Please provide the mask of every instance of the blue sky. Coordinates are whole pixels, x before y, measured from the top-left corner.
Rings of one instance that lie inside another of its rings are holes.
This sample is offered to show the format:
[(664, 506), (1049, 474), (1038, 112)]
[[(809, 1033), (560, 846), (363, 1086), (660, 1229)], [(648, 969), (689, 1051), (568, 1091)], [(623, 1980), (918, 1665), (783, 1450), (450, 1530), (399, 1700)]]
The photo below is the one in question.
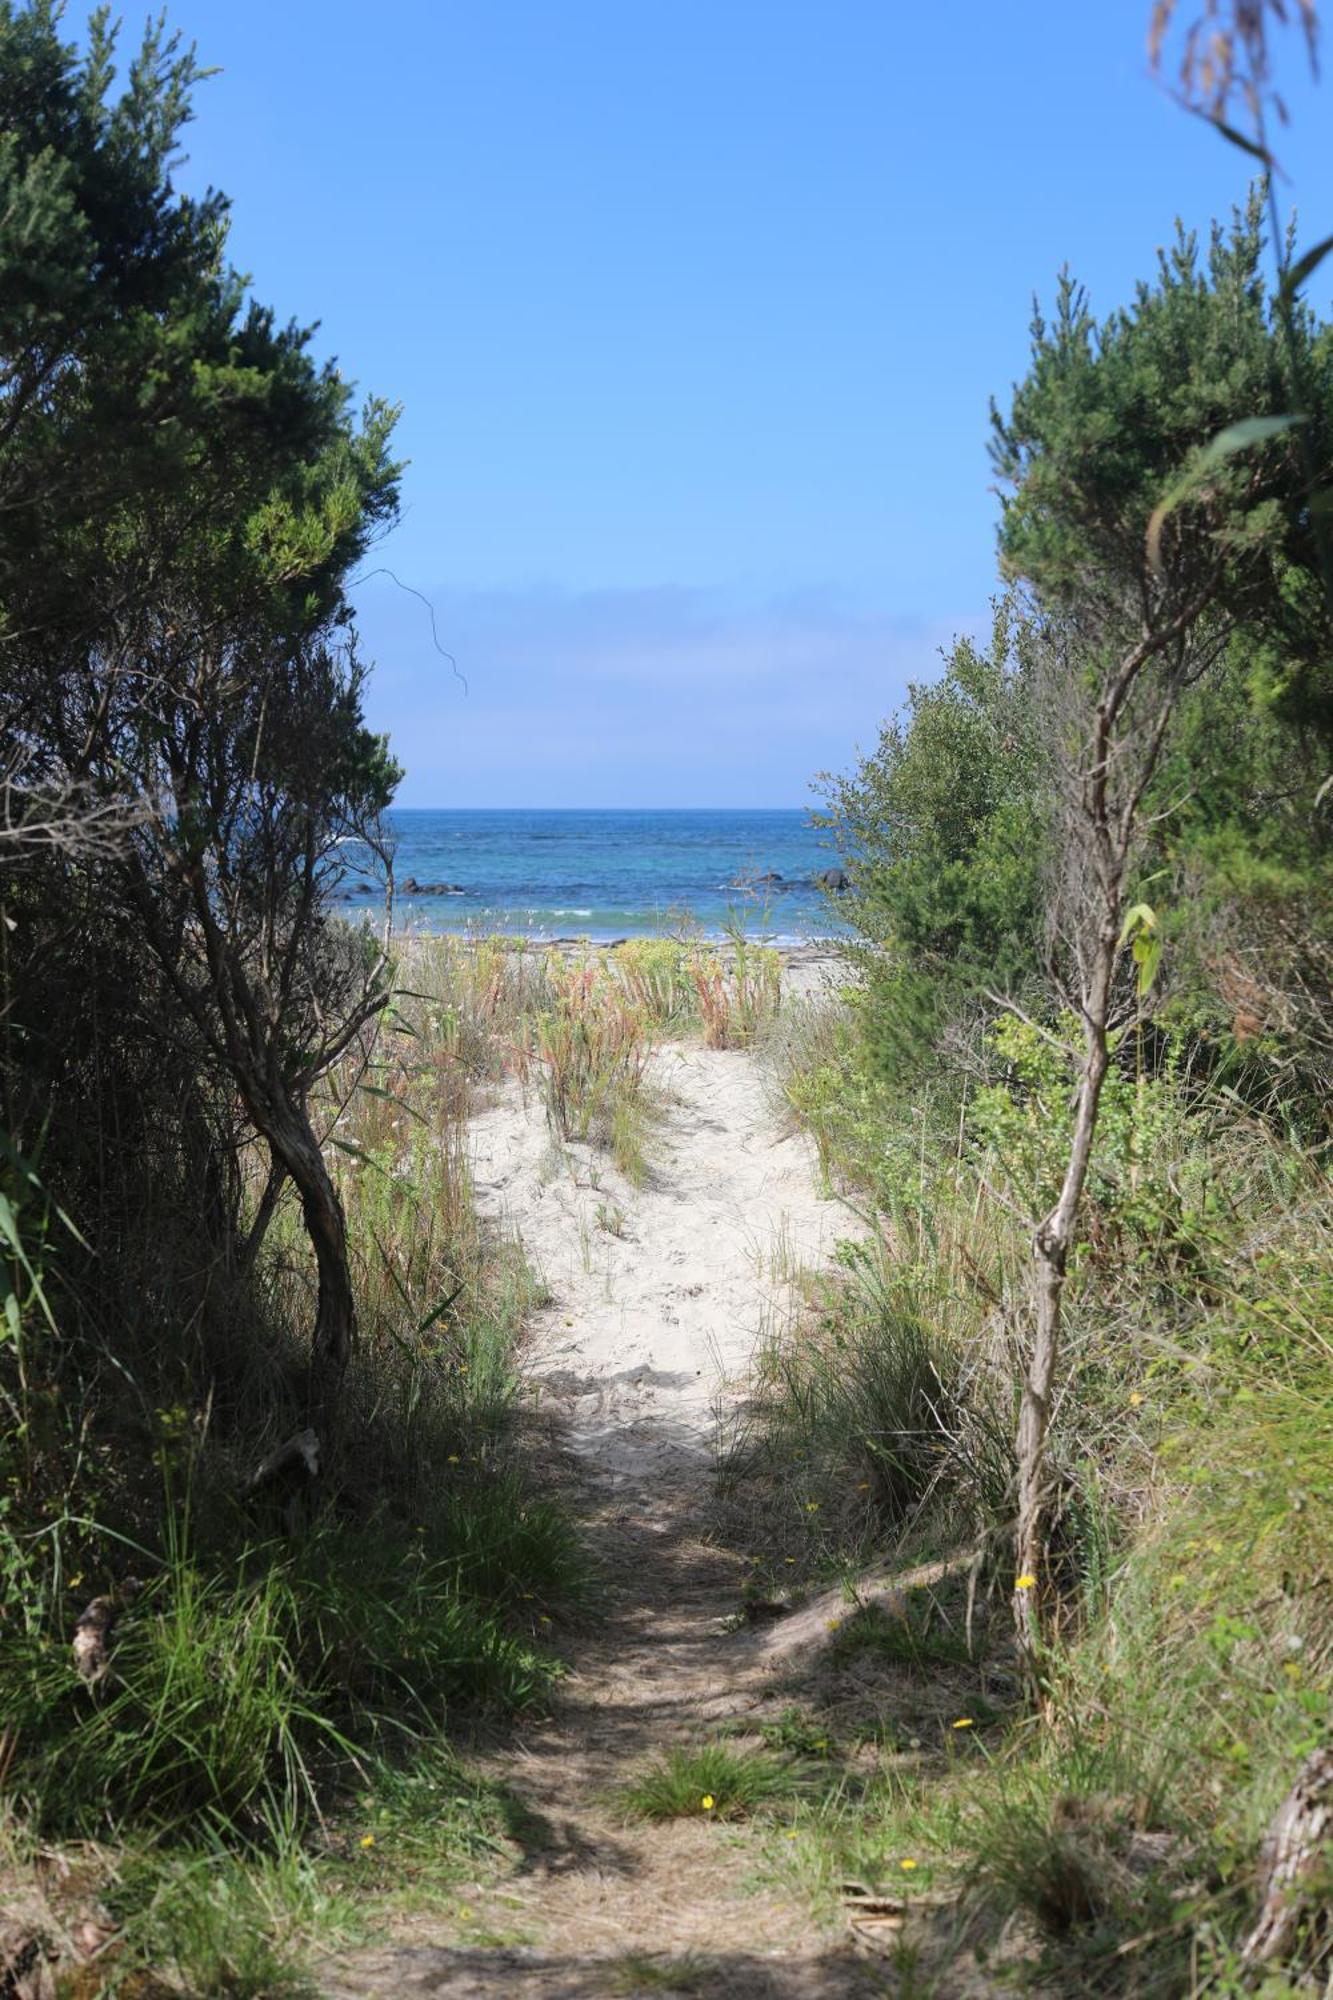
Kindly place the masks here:
[[(1145, 73), (1146, 0), (906, 6), (885, 0), (379, 0), (173, 0), (169, 17), (223, 73), (200, 88), (183, 181), (220, 185), (234, 200), (232, 256), (281, 314), (321, 323), (318, 346), (362, 386), (403, 403), (404, 519), (374, 558), (428, 597), (467, 690), (433, 649), (427, 611), (380, 575), (356, 589), (366, 653), (377, 662), (368, 709), (407, 765), (404, 805), (802, 805), (817, 770), (845, 767), (954, 631), (983, 623), (995, 580), (987, 405), (1023, 372), (1032, 302), (1068, 262), (1107, 310), (1126, 297), (1180, 217), (1202, 227), (1244, 193), (1246, 161), (1171, 103)], [(1281, 149), (1314, 237), (1329, 229), (1333, 128), (1291, 38), (1280, 54), (1294, 121)]]

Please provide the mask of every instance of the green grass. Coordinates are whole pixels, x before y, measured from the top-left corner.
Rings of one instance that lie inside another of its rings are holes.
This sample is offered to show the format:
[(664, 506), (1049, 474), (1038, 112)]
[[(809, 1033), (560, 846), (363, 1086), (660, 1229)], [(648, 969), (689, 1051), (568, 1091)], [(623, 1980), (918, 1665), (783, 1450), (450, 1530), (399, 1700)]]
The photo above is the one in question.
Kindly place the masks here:
[(970, 1665), (971, 1657), (963, 1635), (920, 1607), (926, 1593), (912, 1593), (901, 1615), (874, 1604), (858, 1609), (842, 1619), (828, 1646), (830, 1663), (841, 1666), (864, 1658), (921, 1673), (941, 1665)]
[(692, 1749), (676, 1748), (659, 1755), (624, 1791), (625, 1806), (634, 1816), (652, 1820), (692, 1817), (721, 1820), (741, 1819), (797, 1789), (792, 1770), (765, 1752), (737, 1750), (719, 1741)]
[(136, 1991), (136, 1974), (166, 1976), (196, 2000), (314, 2000), (320, 1989), (311, 1967), (315, 1954), (354, 1940), (361, 1928), (353, 1905), (326, 1887), (316, 1867), (291, 1845), (275, 1855), (235, 1855), (219, 1845), (171, 1852), (142, 1851), (122, 1858), (101, 1899), (122, 1936), (106, 1992)]
[(216, 1824), (249, 1828), (264, 1816), (311, 1821), (332, 1805), (365, 1759), (414, 1757), (420, 1735), (454, 1712), (510, 1715), (542, 1707), (558, 1666), (540, 1641), (535, 1586), (559, 1601), (561, 1550), (551, 1562), (551, 1514), (533, 1502), (538, 1521), (523, 1521), (511, 1495), (487, 1493), (459, 1511), (462, 1548), (447, 1552), (386, 1532), (315, 1529), (298, 1549), (256, 1547), (219, 1571), (182, 1552), (151, 1583), (120, 1624), (111, 1677), (91, 1691), (72, 1677), (65, 1652), (40, 1635), (4, 1634), (0, 1665), (18, 1741), (8, 1783), (47, 1832), (94, 1833), (133, 1823), (182, 1827), (201, 1814)]

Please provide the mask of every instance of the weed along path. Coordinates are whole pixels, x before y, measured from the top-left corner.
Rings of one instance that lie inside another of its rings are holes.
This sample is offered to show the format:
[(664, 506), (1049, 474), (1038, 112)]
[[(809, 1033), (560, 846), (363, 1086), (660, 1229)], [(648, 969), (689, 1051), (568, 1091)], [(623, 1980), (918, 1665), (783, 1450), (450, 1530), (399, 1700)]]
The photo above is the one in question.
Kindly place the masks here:
[(532, 1394), (557, 1446), (562, 1478), (574, 1480), (607, 1586), (603, 1615), (568, 1644), (572, 1662), (552, 1715), (480, 1760), (514, 1800), (514, 1862), (462, 1885), (450, 1910), (420, 1916), (392, 1942), (344, 1960), (325, 1977), (328, 1996), (515, 1996), (529, 2000), (696, 1991), (748, 2000), (857, 2000), (884, 1987), (839, 1931), (820, 1931), (804, 1904), (762, 1885), (765, 1857), (784, 1839), (782, 1814), (727, 1820), (692, 1797), (688, 1816), (653, 1820), (627, 1816), (623, 1791), (669, 1751), (751, 1740), (766, 1709), (782, 1706), (762, 1634), (739, 1621), (744, 1563), (708, 1539), (716, 1428), (739, 1403), (757, 1339), (791, 1304), (794, 1273), (822, 1263), (855, 1223), (842, 1206), (821, 1196), (812, 1149), (769, 1106), (759, 1064), (747, 1053), (673, 1044), (653, 1057), (659, 1104), (636, 1185), (595, 1146), (552, 1142), (538, 1098), (509, 1085), (473, 1122), (473, 1168), (479, 1209), (491, 1223), (517, 1230), (548, 1291), (532, 1330)]

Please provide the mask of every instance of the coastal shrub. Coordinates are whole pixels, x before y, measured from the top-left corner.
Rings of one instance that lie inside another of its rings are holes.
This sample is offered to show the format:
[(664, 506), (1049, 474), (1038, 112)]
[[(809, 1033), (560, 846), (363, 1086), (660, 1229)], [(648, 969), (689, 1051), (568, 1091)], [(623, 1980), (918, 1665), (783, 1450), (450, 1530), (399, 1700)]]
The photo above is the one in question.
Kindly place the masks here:
[(839, 900), (839, 915), (857, 934), (849, 953), (865, 988), (855, 1019), (874, 1071), (908, 1086), (941, 1065), (941, 1041), (977, 992), (1028, 991), (1041, 984), (1044, 868), (1049, 810), (1044, 791), (1044, 757), (1034, 696), (1034, 630), (1013, 596), (997, 602), (988, 646), (961, 637), (946, 651), (938, 679), (910, 686), (904, 714), (884, 723), (877, 748), (845, 776), (823, 779), (826, 807), (816, 821), (834, 833), (852, 889)]
[[(589, 1603), (587, 1557), (563, 1507), (532, 1492), (517, 1413), (516, 1345), (535, 1286), (514, 1245), (481, 1234), (469, 1193), (462, 1140), (467, 1101), (428, 1001), (406, 1001), (403, 1016), (357, 1044), (313, 1099), (345, 1213), (361, 1330), (336, 1427), (321, 1432), (322, 1475), (308, 1493), (244, 1502), (243, 1487), (260, 1457), (302, 1423), (300, 1348), (282, 1332), (309, 1319), (316, 1276), (290, 1188), (280, 1187), (267, 1213), (264, 1163), (241, 1152), (244, 1199), (265, 1230), (254, 1241), (253, 1288), (236, 1290), (226, 1372), (203, 1373), (208, 1347), (160, 1339), (150, 1317), (114, 1329), (119, 1364), (97, 1406), (100, 1470), (33, 1520), (28, 1512), (54, 1471), (80, 1464), (79, 1397), (46, 1393), (5, 1443), (6, 1492), (0, 1507), (0, 1570), (11, 1611), (0, 1630), (7, 1791), (34, 1824), (56, 1834), (179, 1828), (202, 1813), (225, 1835), (267, 1841), (270, 1826), (297, 1826), (344, 1812), (357, 1775), (411, 1754), (420, 1734), (463, 1712), (511, 1713), (543, 1702), (555, 1668), (539, 1638), (553, 1615)], [(110, 1675), (91, 1691), (72, 1672), (68, 1633), (87, 1597), (130, 1574), (146, 1586), (120, 1618)], [(50, 1326), (36, 1314), (29, 1359), (46, 1382), (77, 1381), (63, 1293)], [(4, 1377), (22, 1412), (22, 1382)]]
[[(1121, 1042), (1081, 1245), (1070, 1272), (1069, 1367), (1078, 1392), (1062, 1395), (1053, 1416), (1051, 1569), (1061, 1597), (1049, 1655), (1048, 1703), (1040, 1730), (987, 1728), (985, 1764), (956, 1755), (809, 1818), (803, 1867), (824, 1877), (891, 1873), (909, 1856), (923, 1881), (955, 1885), (970, 1935), (996, 1940), (1015, 1911), (1029, 1924), (1052, 1989), (1171, 1996), (1208, 1974), (1223, 1992), (1256, 1909), (1256, 1858), (1267, 1826), (1309, 1752), (1327, 1738), (1333, 1682), (1333, 1608), (1325, 1552), (1333, 1535), (1329, 1324), (1333, 1238), (1323, 1160), (1208, 1072), (1193, 1071), (1169, 1039)], [(1006, 1594), (1012, 1423), (1025, 1295), (1026, 1213), (1068, 1098), (1062, 1051), (1011, 1015), (969, 1046), (981, 1073), (941, 1117), (920, 1085), (909, 1100), (862, 1067), (836, 1001), (828, 1018), (773, 1043), (785, 1102), (816, 1107), (836, 1171), (868, 1192), (880, 1247), (854, 1253), (856, 1282), (821, 1294), (769, 1357), (742, 1471), (768, 1470), (769, 1511), (798, 1561), (774, 1577), (906, 1551), (892, 1511), (872, 1506), (874, 1463), (848, 1446), (865, 1414), (863, 1371), (890, 1356), (908, 1408), (914, 1379), (900, 1358), (927, 1354), (951, 1395), (929, 1384), (927, 1424), (946, 1411), (908, 1538), (920, 1550), (990, 1548), (979, 1591)], [(912, 1317), (890, 1320), (888, 1342), (866, 1308), (883, 1287)], [(841, 1100), (830, 1047), (849, 1049)], [(896, 1626), (886, 1642), (906, 1657), (911, 1633)], [(1297, 1953), (1321, 1950), (1313, 1915)]]

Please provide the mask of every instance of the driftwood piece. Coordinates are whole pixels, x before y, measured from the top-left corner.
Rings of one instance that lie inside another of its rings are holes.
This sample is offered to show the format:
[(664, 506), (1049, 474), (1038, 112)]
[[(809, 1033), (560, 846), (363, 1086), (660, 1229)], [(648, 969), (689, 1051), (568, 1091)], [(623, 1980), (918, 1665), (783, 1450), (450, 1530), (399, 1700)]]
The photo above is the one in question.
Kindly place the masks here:
[(263, 1459), (247, 1483), (246, 1492), (252, 1495), (287, 1474), (300, 1472), (308, 1479), (317, 1478), (319, 1470), (319, 1443), (314, 1429), (306, 1428), (286, 1440)]
[(1307, 1921), (1317, 1933), (1309, 1938), (1312, 1957), (1322, 1942), (1333, 1947), (1333, 1916), (1329, 1904), (1330, 1884), (1333, 1880), (1333, 1748), (1321, 1747), (1305, 1760), (1291, 1789), (1271, 1823), (1261, 1851), (1262, 1901), (1259, 1918), (1242, 1947), (1242, 1964), (1252, 1968), (1292, 1954), (1303, 1922)]
[(137, 1579), (129, 1578), (106, 1593), (93, 1598), (76, 1620), (72, 1644), (75, 1668), (80, 1678), (90, 1685), (100, 1681), (108, 1671), (115, 1627), (120, 1614), (140, 1593), (142, 1585)]

